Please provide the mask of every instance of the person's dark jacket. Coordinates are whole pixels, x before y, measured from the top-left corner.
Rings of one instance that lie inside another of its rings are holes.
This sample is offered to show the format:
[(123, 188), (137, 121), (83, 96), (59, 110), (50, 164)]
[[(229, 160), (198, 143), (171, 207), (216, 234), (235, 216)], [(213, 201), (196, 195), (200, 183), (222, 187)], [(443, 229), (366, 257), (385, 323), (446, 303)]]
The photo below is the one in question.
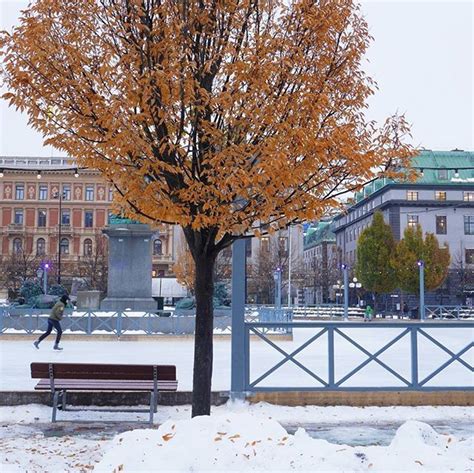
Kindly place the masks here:
[(64, 311), (66, 304), (60, 300), (53, 306), (53, 307), (49, 316), (50, 319), (58, 321), (62, 320)]

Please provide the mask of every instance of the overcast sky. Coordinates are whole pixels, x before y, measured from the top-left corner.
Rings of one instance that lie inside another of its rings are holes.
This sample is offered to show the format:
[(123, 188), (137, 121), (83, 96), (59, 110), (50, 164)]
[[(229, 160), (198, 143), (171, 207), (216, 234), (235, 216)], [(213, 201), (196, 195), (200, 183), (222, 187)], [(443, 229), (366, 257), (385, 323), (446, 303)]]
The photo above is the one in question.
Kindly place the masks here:
[[(363, 10), (369, 23), (371, 34), (375, 39), (368, 53), (368, 63), (365, 68), (377, 82), (380, 90), (370, 101), (369, 117), (381, 121), (387, 116), (395, 112), (404, 113), (411, 124), (414, 145), (436, 150), (450, 150), (456, 148), (467, 150), (474, 150), (474, 95), (473, 91), (474, 75), (474, 31), (474, 0), (450, 1), (369, 0), (363, 2)], [(0, 155), (15, 156), (57, 156), (61, 154), (50, 147), (43, 147), (41, 135), (29, 128), (25, 116), (6, 106), (5, 101), (0, 101)], [(9, 29), (16, 23), (20, 10), (29, 3), (23, 0), (0, 0), (0, 29)]]

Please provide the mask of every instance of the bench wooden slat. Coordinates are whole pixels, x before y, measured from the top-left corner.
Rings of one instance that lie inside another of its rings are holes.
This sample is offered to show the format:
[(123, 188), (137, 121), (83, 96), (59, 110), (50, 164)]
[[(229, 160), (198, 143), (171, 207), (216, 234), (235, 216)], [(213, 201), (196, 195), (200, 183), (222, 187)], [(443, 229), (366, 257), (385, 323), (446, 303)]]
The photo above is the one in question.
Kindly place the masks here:
[[(112, 364), (61, 363), (53, 363), (53, 372), (55, 378), (68, 379), (93, 379), (116, 380), (148, 380), (153, 379), (153, 365), (134, 365)], [(176, 380), (176, 367), (173, 365), (157, 365), (157, 376), (159, 380)], [(49, 378), (49, 363), (31, 363), (31, 374), (32, 378)]]
[[(138, 381), (104, 380), (83, 380), (61, 379), (55, 378), (54, 383), (55, 389), (60, 390), (64, 389), (69, 390), (87, 391), (91, 390), (96, 391), (114, 391), (151, 391), (154, 387), (153, 381)], [(177, 391), (177, 381), (158, 381), (157, 386), (159, 391)], [(41, 379), (35, 387), (35, 390), (50, 390), (50, 379)]]

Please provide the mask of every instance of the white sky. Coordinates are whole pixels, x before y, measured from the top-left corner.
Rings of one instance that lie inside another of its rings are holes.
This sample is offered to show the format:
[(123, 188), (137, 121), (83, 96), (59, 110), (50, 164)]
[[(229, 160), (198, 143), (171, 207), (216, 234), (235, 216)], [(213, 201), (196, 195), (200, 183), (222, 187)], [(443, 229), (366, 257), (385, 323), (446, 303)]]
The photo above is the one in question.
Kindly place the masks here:
[[(394, 112), (405, 113), (408, 121), (412, 124), (413, 145), (436, 150), (448, 150), (456, 148), (473, 151), (474, 147), (474, 0), (454, 1), (364, 0), (363, 6), (374, 41), (368, 53), (367, 71), (378, 83), (380, 91), (370, 100), (369, 117), (380, 121)], [(26, 117), (8, 107), (4, 101), (0, 101), (0, 155), (19, 156), (48, 156), (62, 154), (49, 147), (42, 147), (42, 136), (28, 127)], [(26, 7), (28, 2), (24, 0), (0, 0), (0, 29), (10, 29), (16, 22), (20, 9)]]

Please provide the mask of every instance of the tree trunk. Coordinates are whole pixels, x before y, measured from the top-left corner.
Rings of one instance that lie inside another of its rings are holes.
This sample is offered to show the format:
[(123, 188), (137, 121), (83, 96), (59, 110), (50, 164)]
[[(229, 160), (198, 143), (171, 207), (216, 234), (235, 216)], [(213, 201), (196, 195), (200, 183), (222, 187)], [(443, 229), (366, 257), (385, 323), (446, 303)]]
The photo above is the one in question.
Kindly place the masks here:
[(192, 416), (206, 415), (210, 415), (211, 395), (212, 369), (213, 365), (213, 291), (214, 287), (213, 272), (215, 257), (207, 255), (203, 255), (195, 259), (195, 286), (196, 308), (195, 340), (193, 378)]

